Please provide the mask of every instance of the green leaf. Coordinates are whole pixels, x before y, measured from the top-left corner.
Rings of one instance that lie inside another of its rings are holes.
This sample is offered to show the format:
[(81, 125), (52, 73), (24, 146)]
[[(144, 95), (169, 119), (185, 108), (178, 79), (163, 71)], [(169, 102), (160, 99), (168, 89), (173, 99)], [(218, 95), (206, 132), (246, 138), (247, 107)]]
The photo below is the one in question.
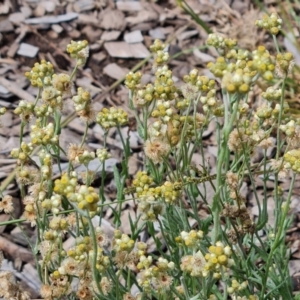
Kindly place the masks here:
[(251, 245), (256, 251), (262, 259), (266, 262), (268, 259), (268, 254), (261, 249), (253, 243), (250, 243)]

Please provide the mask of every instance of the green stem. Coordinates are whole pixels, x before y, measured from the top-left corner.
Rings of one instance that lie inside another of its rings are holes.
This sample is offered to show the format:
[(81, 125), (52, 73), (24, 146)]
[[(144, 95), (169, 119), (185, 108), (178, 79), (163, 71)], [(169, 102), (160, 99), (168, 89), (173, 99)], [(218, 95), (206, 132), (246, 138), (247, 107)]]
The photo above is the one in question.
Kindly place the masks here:
[(281, 214), (280, 224), (276, 234), (275, 240), (272, 246), (270, 253), (269, 252), (264, 272), (264, 276), (262, 279), (262, 288), (260, 296), (260, 299), (264, 299), (264, 295), (266, 291), (267, 286), (267, 281), (271, 265), (274, 258), (274, 254), (276, 250), (282, 241), (284, 243), (283, 237), (284, 233), (284, 225), (287, 219), (287, 215), (290, 208), (290, 205), (292, 193), (294, 186), (296, 177), (296, 173), (293, 173), (293, 175), (288, 195), (282, 215)]
[[(222, 177), (222, 170), (225, 157), (228, 150), (227, 145), (228, 139), (237, 115), (238, 109), (238, 101), (236, 101), (234, 105), (233, 111), (229, 123), (228, 120), (228, 115), (225, 107), (225, 117), (223, 131), (223, 139), (220, 145), (221, 149), (220, 150), (220, 154), (218, 155), (217, 172), (217, 190), (215, 196), (213, 197), (212, 210), (213, 217), (214, 227), (212, 238), (213, 245), (219, 239), (220, 235), (220, 222), (221, 200), (220, 196), (222, 187), (223, 178)], [(227, 170), (225, 170), (226, 175)]]
[(77, 71), (78, 67), (78, 61), (77, 61), (75, 66), (70, 76), (70, 81), (72, 81)]
[(89, 124), (87, 121), (86, 124), (84, 134), (82, 138), (81, 144), (80, 145), (80, 149), (82, 147), (86, 139), (88, 131)]

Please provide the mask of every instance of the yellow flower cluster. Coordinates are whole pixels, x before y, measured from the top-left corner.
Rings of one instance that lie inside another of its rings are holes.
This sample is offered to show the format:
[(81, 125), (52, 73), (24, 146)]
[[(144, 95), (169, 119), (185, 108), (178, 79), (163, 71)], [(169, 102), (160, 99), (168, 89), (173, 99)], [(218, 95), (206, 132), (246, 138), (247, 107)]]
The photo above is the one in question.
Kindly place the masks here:
[(68, 224), (67, 220), (62, 218), (61, 216), (56, 216), (52, 218), (49, 224), (49, 228), (53, 230), (54, 231), (65, 231), (67, 230), (69, 225)]
[(48, 123), (48, 125), (44, 126), (42, 126), (41, 121), (40, 119), (36, 119), (36, 124), (31, 126), (31, 130), (30, 135), (32, 144), (35, 145), (44, 145), (44, 146), (52, 144), (53, 145), (57, 144), (58, 140), (58, 136), (55, 134), (54, 127), (53, 123)]
[(227, 51), (237, 46), (237, 40), (228, 38), (224, 38), (214, 33), (210, 34), (209, 33), (207, 40), (207, 45), (212, 46), (221, 51), (226, 49)]
[(150, 83), (143, 87), (139, 89), (133, 99), (133, 102), (136, 107), (142, 107), (150, 103), (151, 101), (156, 100), (164, 101), (165, 100), (171, 100), (175, 99), (175, 97), (177, 90), (176, 86), (174, 84), (172, 77), (172, 71), (168, 69), (169, 68), (165, 65), (158, 68), (155, 73), (155, 78), (154, 85)]
[(138, 197), (141, 197), (145, 191), (148, 191), (153, 183), (153, 178), (147, 175), (147, 172), (143, 171), (139, 171), (137, 174), (135, 179), (133, 180), (132, 185), (135, 187), (136, 191)]
[(67, 173), (65, 173), (63, 174), (61, 178), (62, 179), (56, 179), (54, 183), (54, 192), (60, 195), (66, 196), (67, 198), (71, 196), (75, 191), (75, 189), (78, 183), (77, 182), (77, 176), (76, 172), (71, 172), (69, 177)]
[(72, 99), (74, 103), (75, 110), (80, 117), (84, 120), (88, 121), (92, 121), (94, 118), (94, 111), (92, 105), (92, 100), (90, 92), (83, 90), (80, 86), (77, 91), (77, 95), (72, 98)]
[(22, 121), (28, 122), (30, 119), (33, 111), (34, 105), (33, 103), (28, 102), (24, 100), (21, 100), (18, 105), (18, 106), (14, 111), (15, 114), (19, 115)]
[(89, 236), (86, 236), (82, 237), (77, 237), (75, 243), (75, 247), (68, 250), (67, 253), (68, 256), (76, 260), (77, 261), (85, 261), (88, 256), (90, 251), (92, 251), (93, 248), (91, 239)]
[[(53, 115), (54, 110), (53, 109), (51, 106), (53, 105), (52, 100), (51, 102), (48, 106), (47, 104), (37, 105), (34, 108), (34, 115), (38, 118), (42, 118), (44, 117)], [(54, 107), (61, 107), (62, 102), (57, 101), (57, 102), (55, 101)], [(55, 100), (59, 98), (57, 96), (57, 98)]]
[(74, 41), (72, 40), (70, 44), (67, 45), (67, 51), (70, 55), (73, 58), (77, 59), (77, 65), (84, 65), (88, 57), (89, 53), (88, 45), (88, 41), (87, 40), (79, 41)]
[(221, 242), (217, 242), (215, 246), (210, 246), (208, 250), (209, 251), (204, 257), (200, 249), (198, 252), (194, 252), (193, 255), (187, 255), (182, 257), (180, 266), (181, 270), (188, 273), (194, 277), (206, 277), (210, 272), (215, 279), (220, 279), (223, 272), (229, 267), (233, 264), (233, 260), (230, 258), (232, 253), (230, 246), (225, 246)]
[(153, 179), (147, 175), (145, 171), (141, 172), (140, 170), (137, 175), (136, 179), (133, 180), (133, 186), (138, 198), (138, 206), (139, 210), (143, 213), (143, 219), (150, 220), (156, 220), (158, 216), (162, 213), (163, 207), (162, 202), (158, 200), (162, 198), (165, 203), (174, 204), (180, 197), (182, 192), (180, 187), (179, 190), (177, 185), (167, 181), (160, 186), (153, 186)]
[(280, 125), (280, 129), (285, 133), (287, 137), (292, 138), (296, 135), (297, 137), (299, 129), (298, 125), (295, 120), (291, 120), (287, 123), (282, 125)]
[(181, 195), (181, 190), (175, 189), (173, 183), (169, 181), (167, 181), (161, 186), (160, 187), (160, 195), (164, 200), (165, 202), (170, 204), (174, 204), (177, 202)]
[(278, 101), (281, 97), (282, 93), (281, 89), (275, 89), (275, 88), (271, 86), (272, 87), (267, 88), (267, 90), (261, 94), (263, 98), (269, 101)]
[(42, 175), (43, 179), (48, 180), (50, 180), (52, 176), (52, 158), (51, 154), (47, 153), (43, 148), (39, 153), (39, 156), (41, 164), (40, 171)]
[(231, 285), (227, 287), (228, 294), (232, 295), (233, 294), (246, 289), (248, 285), (248, 283), (249, 282), (245, 281), (241, 283), (239, 283), (236, 279), (232, 279), (231, 284)]
[(153, 111), (151, 115), (155, 118), (160, 118), (164, 123), (168, 123), (171, 119), (174, 113), (175, 113), (172, 108), (171, 106), (171, 102), (170, 101), (166, 101), (158, 100), (156, 104), (156, 109), (154, 110)]
[(125, 82), (124, 82), (128, 89), (133, 90), (135, 90), (139, 85), (142, 77), (142, 73), (139, 71), (138, 71), (134, 73), (133, 72), (129, 72), (126, 76), (125, 78)]
[[(203, 110), (207, 113), (211, 112), (214, 116), (223, 116), (223, 106), (221, 102), (217, 99), (216, 94), (217, 91), (215, 87), (216, 83), (215, 80), (210, 79), (206, 76), (200, 76), (197, 69), (192, 69), (189, 74), (184, 76), (184, 81), (188, 84), (181, 87), (181, 91), (185, 98), (177, 103), (177, 108), (185, 107), (189, 105), (191, 100), (201, 99), (199, 100), (203, 105)], [(226, 65), (223, 66), (226, 68)]]
[(283, 78), (289, 74), (292, 70), (294, 66), (294, 59), (293, 54), (289, 52), (284, 52), (286, 53), (278, 53), (276, 57), (276, 71), (278, 76)]
[(300, 173), (300, 149), (294, 149), (292, 150), (287, 152), (284, 156), (285, 168), (290, 169), (291, 169), (295, 172)]
[(117, 252), (124, 251), (129, 252), (127, 253), (131, 252), (134, 247), (135, 241), (129, 238), (128, 235), (124, 234), (120, 234), (122, 233), (118, 230), (117, 229), (114, 233), (113, 249)]
[(232, 265), (233, 261), (230, 259), (232, 252), (231, 248), (228, 246), (224, 246), (222, 242), (216, 242), (216, 244), (209, 247), (209, 254), (208, 252), (205, 256), (206, 263), (207, 262), (205, 266), (205, 270), (210, 271), (218, 272), (219, 273), (221, 271), (222, 267), (227, 267), (231, 265)]
[(96, 154), (98, 158), (101, 162), (103, 162), (111, 157), (111, 155), (107, 150), (106, 148), (101, 148), (103, 149), (97, 149)]
[(88, 166), (89, 162), (93, 160), (95, 157), (95, 152), (93, 151), (83, 150), (83, 152), (81, 153), (79, 152), (77, 156), (76, 156), (74, 161), (80, 164), (82, 164), (86, 166)]
[(110, 109), (104, 108), (98, 113), (97, 117), (96, 122), (106, 130), (113, 127), (126, 125), (128, 122), (128, 116), (126, 112), (122, 109), (120, 108), (111, 107)]
[(20, 148), (13, 148), (11, 152), (11, 155), (14, 159), (18, 159), (21, 163), (25, 163), (28, 159), (28, 158), (32, 152), (33, 151), (33, 147), (32, 143), (28, 143), (22, 142)]
[(186, 247), (191, 248), (195, 248), (199, 246), (200, 242), (203, 238), (203, 231), (199, 230), (200, 231), (192, 230), (189, 232), (182, 231), (180, 235), (181, 236), (176, 237), (175, 239), (176, 243), (180, 244), (184, 244)]
[(265, 48), (264, 46), (259, 46), (252, 54), (247, 51), (241, 50), (237, 51), (233, 49), (226, 53), (225, 56), (218, 57), (215, 63), (210, 62), (207, 66), (212, 73), (217, 77), (222, 78), (222, 86), (230, 93), (239, 93), (244, 94), (249, 92), (251, 86), (260, 74), (265, 80), (272, 80), (275, 68), (274, 59)]
[(265, 14), (261, 20), (256, 20), (255, 25), (270, 32), (273, 35), (277, 35), (279, 32), (281, 28), (282, 23), (282, 19), (275, 13), (272, 13), (270, 16), (266, 15)]
[[(103, 274), (106, 270), (110, 264), (110, 261), (108, 256), (104, 255), (104, 252), (102, 248), (98, 247), (97, 251), (96, 268), (99, 272)], [(90, 251), (89, 252), (90, 264), (93, 264), (93, 256), (95, 255), (93, 251), (94, 250)]]
[(140, 270), (140, 276), (138, 280), (139, 285), (142, 287), (145, 292), (150, 292), (153, 287), (160, 292), (169, 290), (172, 283), (173, 279), (169, 274), (168, 276), (168, 272), (174, 269), (175, 265), (173, 262), (169, 262), (165, 259), (160, 257), (156, 264), (153, 264), (153, 260), (152, 256), (141, 255), (139, 258), (139, 262), (137, 265), (137, 269)]
[(77, 41), (77, 42), (72, 40), (70, 44), (68, 44), (66, 49), (69, 54), (70, 52), (70, 56), (73, 58), (76, 58), (76, 54), (84, 49), (88, 46), (88, 41), (86, 40), (81, 41)]
[(89, 187), (85, 185), (82, 185), (77, 188), (75, 193), (69, 195), (68, 199), (72, 202), (77, 202), (78, 204), (78, 208), (83, 210), (87, 210), (90, 212), (96, 212), (97, 210), (97, 204), (99, 201), (99, 197), (98, 193), (96, 193), (94, 188), (93, 187)]
[(249, 66), (251, 70), (256, 71), (266, 80), (271, 80), (274, 78), (275, 62), (274, 58), (264, 46), (258, 46), (257, 50), (252, 51), (252, 57), (253, 61), (249, 61), (248, 67)]
[(58, 194), (66, 196), (68, 200), (72, 202), (77, 203), (79, 209), (86, 210), (90, 213), (94, 214), (97, 210), (97, 204), (99, 201), (99, 197), (98, 193), (96, 193), (94, 188), (90, 186), (82, 185), (77, 185), (77, 176), (75, 172), (72, 172), (70, 177), (66, 174), (63, 175), (61, 179), (55, 180), (54, 188), (54, 192)]
[(207, 92), (215, 88), (215, 84), (216, 84), (215, 80), (211, 79), (210, 79), (206, 76), (201, 76), (199, 75), (199, 71), (196, 69), (192, 69), (189, 74), (184, 76), (183, 79), (185, 82), (191, 84), (192, 86), (196, 86), (199, 92)]
[(39, 87), (50, 86), (52, 81), (52, 75), (54, 74), (54, 70), (53, 66), (50, 62), (46, 62), (46, 61), (42, 59), (40, 63), (35, 63), (33, 68), (32, 68), (30, 72), (26, 72), (25, 75), (30, 81), (32, 86), (37, 87)]
[(42, 207), (46, 209), (47, 210), (51, 210), (51, 212), (55, 215), (59, 213), (61, 205), (61, 195), (57, 194), (54, 193), (51, 197), (50, 199), (46, 199), (42, 201)]
[(152, 45), (150, 46), (150, 50), (151, 52), (156, 54), (154, 62), (154, 66), (158, 66), (166, 64), (169, 59), (169, 54), (166, 50), (165, 52), (166, 45), (161, 42), (160, 40), (156, 39)]

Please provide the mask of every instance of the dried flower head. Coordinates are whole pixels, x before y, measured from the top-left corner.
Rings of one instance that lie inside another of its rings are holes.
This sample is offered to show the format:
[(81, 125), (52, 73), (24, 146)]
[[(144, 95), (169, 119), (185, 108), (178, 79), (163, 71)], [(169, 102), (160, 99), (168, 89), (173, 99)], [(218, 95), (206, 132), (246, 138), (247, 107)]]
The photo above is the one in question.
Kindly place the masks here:
[(112, 288), (112, 284), (111, 279), (110, 281), (107, 277), (103, 276), (105, 277), (102, 277), (100, 282), (100, 286), (102, 293), (106, 296), (110, 292)]
[(147, 157), (149, 158), (156, 164), (163, 161), (164, 156), (166, 156), (170, 150), (170, 146), (167, 142), (162, 139), (156, 138), (157, 139), (147, 140), (146, 141), (144, 146), (144, 150)]
[(181, 87), (181, 91), (184, 97), (189, 100), (196, 100), (197, 96), (199, 92), (198, 93), (198, 88), (196, 86), (192, 85), (189, 82)]
[(238, 187), (238, 174), (232, 172), (232, 171), (228, 171), (230, 172), (227, 172), (226, 177), (226, 182), (228, 185), (230, 189), (232, 189), (236, 190)]
[(274, 147), (274, 141), (272, 137), (268, 137), (270, 138), (263, 139), (258, 145), (260, 147), (265, 150), (266, 150), (272, 147), (273, 145)]
[(96, 239), (98, 246), (102, 248), (103, 247), (107, 246), (107, 245), (109, 241), (108, 237), (107, 236), (100, 227), (97, 227), (96, 230)]
[(50, 285), (46, 284), (42, 285), (40, 289), (40, 293), (42, 297), (42, 298), (47, 299), (51, 299), (52, 297), (52, 290)]
[(123, 295), (123, 300), (136, 300), (136, 297), (133, 296), (129, 293), (127, 293)]
[(288, 173), (288, 169), (286, 165), (285, 163), (284, 165), (283, 159), (275, 160), (276, 159), (271, 159), (270, 162), (271, 169), (275, 172), (278, 172), (278, 175), (279, 179), (283, 179), (287, 177)]
[(9, 214), (13, 212), (14, 210), (13, 204), (13, 200), (12, 196), (8, 195), (5, 195), (0, 203), (0, 212), (3, 211), (7, 214)]
[(72, 163), (76, 162), (76, 159), (83, 154), (86, 149), (83, 147), (79, 145), (74, 144), (70, 144), (68, 149), (67, 156), (70, 162), (71, 161)]
[(72, 85), (71, 79), (69, 75), (67, 74), (61, 73), (59, 74), (54, 74), (52, 80), (52, 84), (55, 89), (59, 91), (63, 94), (68, 95), (71, 93)]

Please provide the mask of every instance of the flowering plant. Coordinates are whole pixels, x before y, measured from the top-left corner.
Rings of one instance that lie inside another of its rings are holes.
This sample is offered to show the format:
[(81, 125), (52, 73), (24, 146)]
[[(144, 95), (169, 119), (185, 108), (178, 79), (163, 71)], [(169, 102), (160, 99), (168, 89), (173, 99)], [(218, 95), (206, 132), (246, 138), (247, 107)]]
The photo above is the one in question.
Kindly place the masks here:
[[(150, 49), (154, 54), (153, 69), (155, 80), (145, 85), (141, 84), (141, 72), (129, 72), (124, 83), (129, 88), (129, 106), (136, 118), (139, 136), (144, 140), (144, 165), (132, 179), (127, 171), (130, 154), (129, 137), (122, 134), (121, 127), (128, 125), (129, 119), (125, 110), (116, 107), (104, 108), (97, 114), (93, 108), (91, 94), (80, 87), (72, 98), (76, 113), (87, 125), (80, 144), (71, 144), (68, 150), (60, 147), (60, 135), (62, 128), (61, 115), (64, 99), (72, 95), (73, 80), (78, 67), (84, 65), (88, 54), (87, 41), (71, 42), (66, 49), (77, 62), (72, 74), (55, 74), (52, 65), (44, 60), (37, 64), (25, 75), (38, 90), (36, 101), (32, 103), (21, 100), (15, 111), (21, 118), (20, 147), (12, 150), (11, 155), (18, 160), (16, 175), (25, 209), (23, 218), (37, 228), (36, 244), (29, 243), (36, 258), (36, 264), (42, 283), (40, 294), (45, 299), (157, 299), (269, 299), (292, 298), (291, 284), (287, 266), (287, 249), (284, 242), (286, 233), (291, 221), (288, 215), (296, 175), (300, 170), (300, 124), (290, 114), (285, 98), (286, 81), (293, 66), (292, 54), (278, 52), (275, 57), (262, 45), (252, 52), (238, 48), (237, 41), (210, 34), (206, 44), (216, 48), (220, 56), (207, 66), (213, 77), (202, 76), (195, 68), (183, 78), (185, 83), (180, 87), (175, 84), (172, 73), (167, 64), (170, 59), (166, 44), (156, 40)], [(107, 133), (113, 127), (117, 129), (124, 151), (121, 171), (114, 169), (114, 178), (117, 187), (116, 208), (112, 206), (115, 215), (113, 236), (109, 238), (103, 227), (102, 213), (105, 206), (109, 205), (104, 192), (105, 162), (111, 156), (106, 146)], [(216, 169), (212, 172), (203, 142), (205, 132), (211, 122), (216, 124), (217, 148)], [(0, 296), (6, 298), (28, 299), (28, 295), (11, 278), (11, 274), (1, 272)], [(104, 130), (104, 147), (91, 152), (84, 144), (90, 122), (97, 122)], [(139, 210), (136, 219), (129, 218), (131, 234), (122, 233), (121, 211), (122, 203), (134, 200)], [(276, 206), (274, 228), (268, 226), (268, 207), (267, 180), (274, 175), (273, 197)], [(258, 206), (258, 216), (255, 220), (248, 211), (242, 187), (247, 180)], [(281, 20), (274, 14), (256, 22), (258, 26), (268, 30), (275, 36), (280, 29)], [(249, 101), (249, 93), (262, 80), (267, 88), (262, 91), (260, 105)], [(12, 197), (2, 191), (1, 210), (12, 216), (13, 208)], [(95, 175), (89, 168), (90, 162), (98, 158), (103, 178), (100, 186), (96, 184)], [(282, 192), (280, 181), (292, 172), (292, 179), (288, 195)], [(263, 202), (259, 200), (256, 179), (259, 174), (263, 180)], [(23, 142), (23, 129), (31, 122), (30, 143)], [(61, 153), (68, 157), (68, 167), (64, 172), (60, 163)], [(155, 245), (155, 252), (143, 237), (142, 232), (150, 235)], [(64, 246), (66, 236), (74, 236), (74, 243), (69, 249)], [(59, 178), (53, 178), (53, 162), (58, 164)], [(87, 172), (79, 174), (74, 167), (82, 164)], [(34, 164), (31, 156), (38, 152), (39, 162)], [(201, 157), (201, 164), (192, 164), (195, 156)], [(206, 212), (203, 217), (199, 213), (200, 206)], [(263, 239), (261, 230), (267, 233)]]

